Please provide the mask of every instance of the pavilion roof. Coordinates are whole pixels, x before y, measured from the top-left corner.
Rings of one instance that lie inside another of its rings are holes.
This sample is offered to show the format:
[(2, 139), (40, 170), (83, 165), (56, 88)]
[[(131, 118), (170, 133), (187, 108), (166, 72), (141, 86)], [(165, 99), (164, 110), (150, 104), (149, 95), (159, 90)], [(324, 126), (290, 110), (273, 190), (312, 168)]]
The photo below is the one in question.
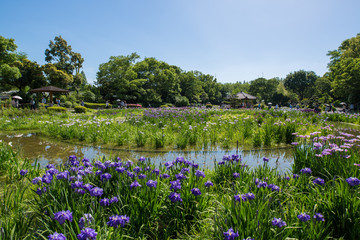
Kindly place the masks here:
[(254, 100), (258, 99), (256, 97), (249, 94), (242, 92), (240, 92), (236, 94), (235, 97), (237, 99), (242, 100), (246, 99), (244, 100), (248, 99), (250, 100)]
[(69, 91), (70, 90), (63, 89), (53, 86), (48, 86), (40, 88), (29, 90), (32, 92), (53, 92), (68, 93)]

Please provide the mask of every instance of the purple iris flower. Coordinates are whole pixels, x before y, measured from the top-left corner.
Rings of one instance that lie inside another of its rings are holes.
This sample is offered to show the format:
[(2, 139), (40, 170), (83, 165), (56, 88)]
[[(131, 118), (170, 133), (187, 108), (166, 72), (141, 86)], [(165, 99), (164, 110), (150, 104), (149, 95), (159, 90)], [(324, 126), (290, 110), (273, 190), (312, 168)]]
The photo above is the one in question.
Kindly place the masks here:
[(180, 180), (175, 180), (177, 181), (170, 181), (171, 186), (170, 187), (171, 190), (176, 191), (181, 189), (181, 184)]
[(116, 197), (112, 197), (110, 200), (110, 204), (115, 203), (117, 203), (119, 201), (117, 197), (115, 196)]
[(299, 217), (297, 218), (304, 222), (308, 221), (308, 219), (309, 221), (311, 217), (309, 217), (311, 216), (305, 213), (302, 213), (300, 214), (296, 217)]
[(140, 173), (138, 172), (142, 171), (142, 168), (141, 168), (137, 166), (138, 167), (134, 167), (133, 170), (135, 173)]
[(145, 179), (147, 176), (144, 174), (139, 174), (138, 177), (140, 179)]
[(186, 179), (187, 178), (186, 175), (185, 175), (181, 173), (177, 174), (175, 174), (176, 179), (179, 180)]
[(59, 180), (63, 179), (67, 179), (69, 172), (67, 171), (63, 171), (65, 172), (59, 172), (61, 173), (57, 174), (56, 178)]
[(83, 183), (82, 188), (89, 191), (91, 190), (93, 186), (91, 184), (87, 183), (88, 184), (84, 184)]
[(297, 174), (293, 174), (293, 178), (296, 179), (298, 179), (300, 176)]
[(103, 206), (109, 206), (110, 204), (110, 200), (107, 198), (103, 198), (105, 199), (100, 199), (100, 205)]
[(42, 182), (48, 184), (50, 184), (53, 178), (52, 175), (48, 174), (44, 174), (42, 178)]
[(56, 167), (52, 164), (49, 164), (45, 167), (48, 169), (54, 168)]
[(208, 182), (205, 182), (204, 186), (205, 184), (205, 187), (207, 187), (213, 186), (213, 183), (210, 181), (206, 181)]
[(51, 168), (49, 169), (45, 172), (53, 176), (54, 175), (58, 173), (59, 171), (58, 170), (54, 168)]
[(123, 167), (117, 167), (115, 170), (120, 173), (123, 173), (125, 170), (125, 168)]
[(171, 194), (170, 192), (169, 198), (173, 203), (178, 201), (182, 202), (182, 200), (180, 194), (181, 193), (172, 192)]
[(350, 186), (356, 186), (360, 184), (360, 180), (359, 179), (354, 177), (349, 177), (351, 178), (347, 178), (346, 180)]
[(265, 162), (269, 162), (269, 158), (264, 157), (263, 160)]
[(20, 174), (21, 176), (25, 176), (28, 172), (28, 170), (20, 170)]
[(165, 173), (166, 174), (162, 174), (161, 173), (160, 178), (170, 178), (170, 175)]
[(235, 231), (231, 228), (229, 229), (227, 230), (229, 231), (223, 232), (224, 236), (224, 239), (227, 240), (233, 240), (237, 237), (239, 237), (239, 236), (238, 232), (233, 232)]
[(317, 178), (311, 182), (315, 183), (313, 184), (324, 185), (325, 183), (324, 179), (318, 178)]
[(200, 166), (198, 164), (194, 163), (192, 163), (192, 167), (195, 169), (196, 169)]
[(257, 185), (258, 188), (265, 188), (269, 185), (264, 181), (260, 181)]
[(315, 219), (318, 221), (324, 221), (324, 217), (321, 213), (317, 213), (313, 216), (314, 218)]
[(312, 172), (313, 171), (309, 168), (304, 168), (299, 171), (303, 174), (311, 174)]
[(103, 193), (103, 189), (98, 187), (95, 187), (90, 190), (90, 195), (93, 196), (97, 197), (102, 195)]
[(195, 175), (196, 177), (200, 177), (205, 178), (205, 173), (204, 172), (200, 170), (196, 170)]
[(94, 229), (90, 228), (86, 228), (82, 230), (81, 229), (81, 233), (77, 235), (77, 238), (80, 240), (95, 240), (97, 235), (97, 234)]
[(154, 173), (158, 176), (160, 174), (160, 170), (159, 169), (155, 169), (151, 172)]
[(255, 199), (255, 195), (252, 193), (247, 193), (246, 196), (248, 200), (254, 200)]
[(189, 173), (190, 172), (189, 168), (183, 168), (181, 169), (181, 173), (183, 173), (183, 174), (187, 172)]
[(78, 189), (75, 189), (75, 193), (77, 193), (83, 195), (85, 194), (85, 190), (80, 188), (76, 188)]
[(46, 187), (41, 188), (43, 189), (39, 188), (38, 187), (36, 191), (35, 191), (39, 196), (46, 192), (47, 191)]
[(107, 223), (108, 226), (116, 228), (120, 225), (121, 227), (125, 227), (126, 224), (130, 222), (130, 218), (128, 216), (124, 215), (114, 215), (109, 217), (109, 221)]
[(94, 220), (93, 216), (90, 214), (84, 214), (84, 217), (81, 217), (79, 221), (79, 228), (82, 229), (85, 227), (85, 224), (89, 224), (93, 222)]
[(230, 161), (231, 159), (230, 155), (224, 155), (222, 159), (224, 161)]
[(130, 184), (130, 190), (132, 190), (132, 189), (137, 187), (141, 187), (141, 186), (137, 180), (134, 181), (134, 182)]
[(71, 212), (68, 210), (64, 211), (61, 211), (54, 214), (54, 220), (58, 221), (62, 226), (67, 219), (70, 222), (72, 222), (73, 218), (72, 216), (72, 212)]
[(79, 188), (83, 187), (83, 182), (77, 181), (73, 182), (75, 183), (71, 183), (71, 188), (75, 189), (73, 188)]
[(280, 228), (284, 226), (286, 226), (286, 222), (284, 221), (280, 218), (274, 218), (272, 221), (272, 225), (275, 226), (279, 227)]
[(146, 160), (146, 158), (142, 156), (143, 157), (140, 157), (138, 161), (140, 161), (141, 162)]
[(233, 177), (236, 178), (240, 178), (240, 174), (235, 172), (234, 174), (233, 172)]
[(146, 184), (148, 187), (153, 188), (154, 187), (155, 189), (157, 185), (157, 181), (151, 180), (149, 180)]
[(133, 172), (127, 171), (127, 176), (131, 178), (134, 178), (135, 176), (135, 174)]
[(201, 195), (201, 191), (197, 188), (192, 188), (194, 189), (191, 189), (192, 194), (196, 196), (197, 196)]
[(184, 161), (184, 157), (180, 156), (178, 156), (175, 161), (177, 162), (175, 163), (183, 163)]
[(48, 238), (48, 240), (66, 240), (66, 238), (64, 234), (55, 232), (54, 233), (49, 235)]
[(108, 181), (112, 176), (112, 175), (108, 173), (105, 173), (100, 176), (101, 181)]

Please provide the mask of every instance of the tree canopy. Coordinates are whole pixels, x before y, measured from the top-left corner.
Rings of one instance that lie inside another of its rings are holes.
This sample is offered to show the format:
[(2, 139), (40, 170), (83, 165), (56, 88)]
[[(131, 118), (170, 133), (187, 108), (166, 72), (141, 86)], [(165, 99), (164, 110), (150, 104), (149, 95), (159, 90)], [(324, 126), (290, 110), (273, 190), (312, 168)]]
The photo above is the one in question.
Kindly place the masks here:
[(356, 35), (358, 36), (343, 41), (337, 50), (331, 51), (328, 54), (331, 60), (328, 66), (330, 71), (328, 77), (331, 82), (332, 92), (334, 96), (345, 101), (360, 102), (360, 34)]

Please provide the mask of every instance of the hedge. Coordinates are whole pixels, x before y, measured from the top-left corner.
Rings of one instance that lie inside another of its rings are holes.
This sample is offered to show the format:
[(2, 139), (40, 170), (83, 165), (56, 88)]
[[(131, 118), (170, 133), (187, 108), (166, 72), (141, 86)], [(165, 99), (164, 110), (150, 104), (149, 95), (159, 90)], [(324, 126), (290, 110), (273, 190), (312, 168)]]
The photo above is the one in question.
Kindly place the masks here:
[(86, 107), (80, 106), (75, 106), (74, 109), (76, 113), (86, 113), (87, 109)]
[[(95, 109), (102, 109), (106, 108), (106, 104), (102, 103), (91, 103), (85, 102), (84, 104), (86, 108)], [(109, 104), (109, 108), (112, 108), (112, 104)]]
[(55, 106), (57, 107), (48, 107), (47, 109), (50, 111), (62, 112), (66, 112), (67, 110), (67, 109), (63, 107), (59, 107)]

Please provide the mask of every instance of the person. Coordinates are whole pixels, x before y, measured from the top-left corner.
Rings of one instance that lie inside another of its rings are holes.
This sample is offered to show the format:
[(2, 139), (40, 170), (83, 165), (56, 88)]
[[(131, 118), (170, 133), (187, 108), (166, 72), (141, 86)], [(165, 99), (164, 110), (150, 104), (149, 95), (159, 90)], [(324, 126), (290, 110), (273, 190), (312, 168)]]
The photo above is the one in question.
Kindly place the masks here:
[(56, 100), (57, 105), (60, 106), (60, 99), (58, 97)]
[(30, 103), (30, 108), (35, 110), (35, 103), (36, 103), (34, 99), (32, 97)]
[(261, 104), (259, 102), (258, 107), (259, 111), (261, 108)]
[(11, 102), (11, 105), (14, 107), (16, 107), (16, 102), (14, 98), (13, 98)]
[(279, 106), (278, 103), (277, 105), (276, 103), (275, 110), (277, 110)]
[(42, 99), (42, 103), (45, 104), (46, 104), (46, 98), (44, 96)]
[(106, 104), (106, 108), (110, 107), (109, 106), (109, 103), (107, 99)]
[(85, 107), (84, 106), (84, 101), (82, 99), (81, 106)]

